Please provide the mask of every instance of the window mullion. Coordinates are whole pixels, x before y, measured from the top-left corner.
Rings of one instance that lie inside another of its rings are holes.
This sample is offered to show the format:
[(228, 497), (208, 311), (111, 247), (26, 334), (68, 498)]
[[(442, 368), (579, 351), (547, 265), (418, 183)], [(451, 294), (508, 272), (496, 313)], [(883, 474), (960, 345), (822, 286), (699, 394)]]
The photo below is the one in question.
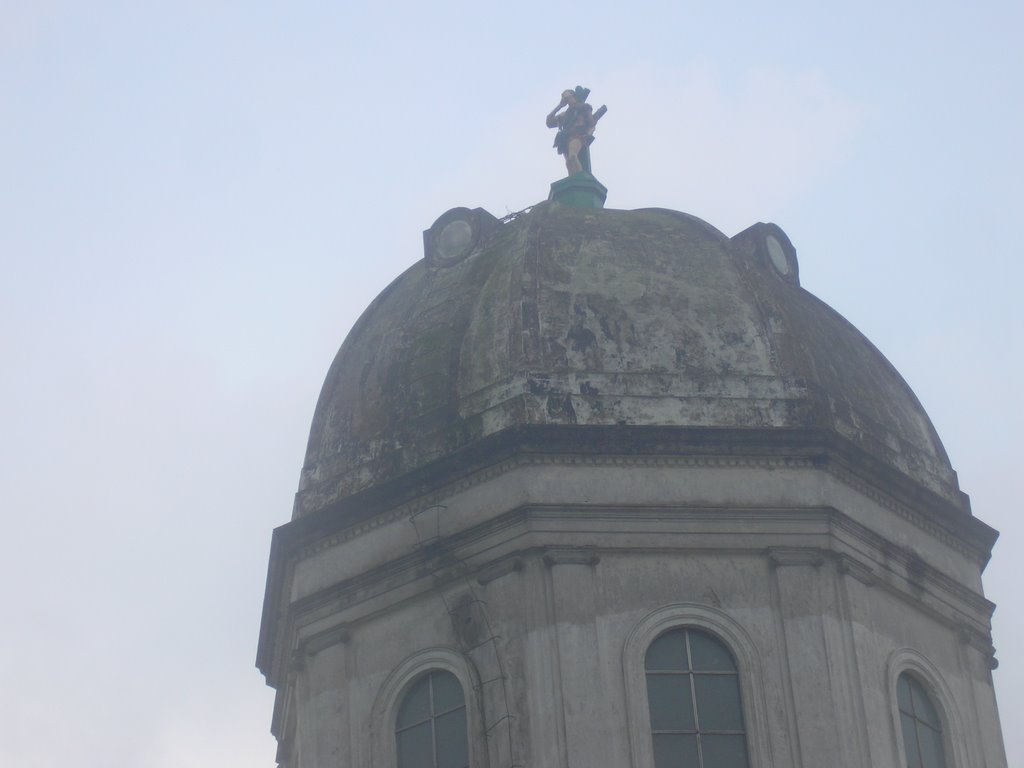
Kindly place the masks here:
[[(718, 768), (715, 755), (720, 752), (723, 760), (734, 761), (724, 755), (735, 755), (737, 764), (749, 768), (750, 753), (746, 738), (739, 686), (739, 671), (728, 647), (708, 633), (681, 627), (665, 633), (650, 643), (645, 658), (645, 676), (648, 682), (648, 703), (652, 715), (652, 736), (678, 734), (687, 738), (662, 741), (662, 757), (674, 766), (686, 755), (688, 766), (692, 760), (694, 768)], [(685, 680), (688, 685), (689, 713), (675, 711), (686, 707), (686, 699), (678, 699), (678, 686), (658, 682), (652, 692), (651, 684), (667, 676)], [(684, 731), (678, 725), (668, 729), (664, 725), (685, 719), (688, 725)], [(706, 737), (711, 739), (708, 756), (704, 752)], [(654, 729), (653, 720), (658, 721), (663, 727)], [(742, 761), (736, 750), (743, 746)], [(700, 709), (702, 701), (705, 706), (704, 718)], [(701, 662), (698, 670), (695, 661), (698, 656)]]
[(439, 764), (438, 757), (436, 730), (436, 723), (434, 697), (434, 673), (430, 673), (428, 682), (429, 688), (430, 721), (431, 727), (432, 761), (432, 768), (436, 768)]
[[(467, 707), (464, 688), (452, 673), (442, 670), (432, 670), (419, 677), (398, 704), (398, 719), (403, 719), (402, 711), (406, 709), (402, 727), (395, 726), (396, 747), (400, 752), (397, 768), (438, 768), (443, 765), (442, 758), (455, 760), (455, 754), (468, 760), (469, 749)], [(445, 718), (443, 732), (439, 720)], [(419, 720), (412, 721), (419, 714)], [(443, 735), (445, 742), (440, 743)]]
[(698, 764), (699, 768), (704, 768), (703, 760), (701, 736), (701, 730), (697, 706), (695, 674), (694, 673), (692, 655), (690, 644), (690, 633), (688, 629), (684, 633), (685, 641), (691, 703), (694, 719), (695, 738), (697, 749)]

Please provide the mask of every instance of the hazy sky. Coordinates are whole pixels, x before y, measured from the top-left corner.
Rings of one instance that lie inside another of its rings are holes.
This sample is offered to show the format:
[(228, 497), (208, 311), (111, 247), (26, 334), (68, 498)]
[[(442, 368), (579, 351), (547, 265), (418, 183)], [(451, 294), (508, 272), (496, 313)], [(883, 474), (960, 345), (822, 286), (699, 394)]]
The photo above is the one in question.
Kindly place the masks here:
[(271, 529), (288, 520), (314, 404), (329, 363), (356, 316), (391, 279), (422, 255), (421, 232), (449, 207), (482, 205), (498, 217), (540, 201), (563, 169), (543, 120), (563, 89), (581, 83), (610, 108), (593, 149), (594, 172), (609, 188), (609, 208), (668, 207), (696, 214), (731, 235), (760, 220), (779, 223), (799, 250), (802, 283), (857, 325), (903, 373), (930, 413), (979, 517), (1003, 532), (986, 575), (1000, 666), (995, 676), (1011, 765), (1024, 763), (1024, 652), (1022, 415), (1021, 224), (1024, 207), (1024, 3), (822, 3), (552, 2), (311, 3), (0, 0), (0, 500), (6, 549), (0, 570), (0, 764), (28, 768), (272, 768), (275, 746), (269, 734), (272, 697), (253, 665)]

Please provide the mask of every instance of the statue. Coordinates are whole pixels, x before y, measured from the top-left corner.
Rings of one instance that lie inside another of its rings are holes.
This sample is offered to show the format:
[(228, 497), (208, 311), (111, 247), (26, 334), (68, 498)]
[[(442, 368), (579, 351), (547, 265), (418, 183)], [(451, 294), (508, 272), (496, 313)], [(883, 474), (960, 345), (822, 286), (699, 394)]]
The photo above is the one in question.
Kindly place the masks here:
[(595, 112), (586, 100), (591, 91), (578, 85), (574, 90), (567, 90), (562, 93), (560, 103), (547, 115), (546, 123), (549, 128), (559, 128), (553, 144), (559, 153), (564, 156), (569, 177), (582, 172), (591, 173), (589, 146), (594, 140), (594, 129), (597, 123), (608, 109), (603, 105)]

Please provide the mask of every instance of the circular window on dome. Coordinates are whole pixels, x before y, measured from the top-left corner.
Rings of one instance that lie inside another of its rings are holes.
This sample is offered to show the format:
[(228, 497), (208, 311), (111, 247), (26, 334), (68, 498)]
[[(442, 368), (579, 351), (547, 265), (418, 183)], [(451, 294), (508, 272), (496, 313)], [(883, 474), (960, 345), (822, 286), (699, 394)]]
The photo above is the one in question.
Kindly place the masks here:
[(429, 265), (436, 268), (451, 266), (470, 256), (485, 237), (498, 223), (497, 219), (482, 209), (473, 210), (463, 207), (457, 207), (450, 210), (438, 218), (424, 234), (425, 257)]
[(785, 281), (795, 285), (799, 285), (798, 267), (795, 250), (788, 238), (777, 225), (762, 225), (763, 245), (762, 253), (775, 272)]
[(442, 229), (439, 235), (437, 245), (437, 254), (440, 260), (448, 261), (460, 258), (466, 255), (473, 244), (473, 230), (470, 222), (460, 219), (447, 223)]
[(774, 267), (780, 274), (784, 276), (789, 274), (791, 269), (782, 246), (774, 235), (768, 235), (766, 238), (766, 245), (771, 262)]

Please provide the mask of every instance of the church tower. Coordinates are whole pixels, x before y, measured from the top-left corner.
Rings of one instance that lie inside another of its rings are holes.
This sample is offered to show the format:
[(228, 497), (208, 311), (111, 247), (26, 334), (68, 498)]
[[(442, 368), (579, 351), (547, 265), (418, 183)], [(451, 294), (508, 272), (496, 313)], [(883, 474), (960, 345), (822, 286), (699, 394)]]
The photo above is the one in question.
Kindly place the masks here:
[(257, 664), (277, 693), (273, 722), (282, 768), (1006, 768), (991, 674), (995, 661), (981, 576), (997, 534), (973, 515), (937, 434), (911, 389), (879, 351), (847, 321), (801, 286), (796, 251), (779, 226), (758, 223), (732, 237), (687, 214), (662, 209), (604, 210), (604, 189), (579, 157), (581, 170), (554, 186), (551, 199), (500, 221), (481, 208), (450, 209), (424, 233), (424, 256), (376, 297), (351, 330), (327, 375), (315, 412), (292, 519), (274, 532)]

